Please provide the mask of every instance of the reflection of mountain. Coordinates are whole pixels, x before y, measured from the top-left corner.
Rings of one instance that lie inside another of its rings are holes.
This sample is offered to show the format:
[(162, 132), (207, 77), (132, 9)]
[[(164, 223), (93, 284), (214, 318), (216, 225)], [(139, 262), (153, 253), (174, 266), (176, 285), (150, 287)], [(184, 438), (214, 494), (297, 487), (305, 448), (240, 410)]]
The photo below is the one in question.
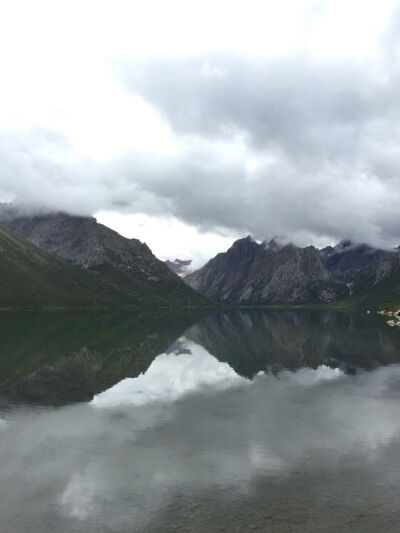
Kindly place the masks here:
[(397, 329), (387, 327), (380, 316), (299, 310), (273, 310), (251, 309), (222, 311), (207, 317), (198, 311), (172, 312), (159, 311), (135, 313), (120, 312), (64, 313), (4, 313), (1, 318), (0, 341), (0, 395), (2, 403), (17, 402), (57, 405), (74, 401), (86, 401), (127, 377), (135, 377), (145, 372), (156, 356), (162, 352), (189, 353), (186, 345), (175, 341), (186, 330), (185, 337), (202, 346), (221, 362), (227, 362), (240, 376), (251, 377), (261, 370), (279, 371), (283, 368), (294, 369), (304, 366), (315, 368), (324, 363), (334, 366), (371, 368), (379, 364), (400, 362), (400, 336)]
[(383, 320), (371, 315), (354, 314), (299, 310), (231, 310), (208, 317), (188, 330), (184, 335), (203, 346), (221, 361), (227, 361), (236, 372), (249, 378), (260, 371), (269, 370), (294, 369), (304, 366), (316, 367), (324, 363), (348, 367), (371, 368), (379, 364), (399, 363), (400, 359), (400, 335), (386, 326)]
[(124, 312), (60, 313), (37, 313), (3, 314), (1, 320), (0, 343), (2, 348), (0, 355), (0, 394), (5, 402), (24, 402), (55, 405), (76, 401), (90, 400), (94, 395), (112, 386), (125, 377), (135, 377), (146, 370), (155, 356), (162, 352), (188, 327), (204, 315), (194, 311), (170, 312), (156, 311), (131, 313)]

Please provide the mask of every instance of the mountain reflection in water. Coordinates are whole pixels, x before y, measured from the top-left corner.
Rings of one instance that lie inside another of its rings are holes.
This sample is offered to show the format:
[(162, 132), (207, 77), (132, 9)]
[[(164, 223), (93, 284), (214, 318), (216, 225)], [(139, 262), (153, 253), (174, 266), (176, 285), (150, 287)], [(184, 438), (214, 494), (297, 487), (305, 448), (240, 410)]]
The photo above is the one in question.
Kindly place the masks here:
[(56, 405), (92, 399), (94, 395), (107, 389), (127, 377), (135, 377), (144, 372), (158, 354), (175, 350), (177, 345), (173, 342), (184, 333), (186, 338), (202, 346), (219, 361), (227, 363), (239, 375), (250, 379), (259, 372), (277, 372), (285, 368), (293, 370), (304, 366), (314, 368), (322, 364), (352, 372), (357, 368), (368, 369), (397, 362), (400, 358), (400, 345), (398, 332), (388, 328), (381, 318), (368, 315), (298, 310), (253, 310), (221, 311), (204, 318), (204, 312), (189, 310), (182, 312), (156, 311), (137, 313), (115, 312), (79, 313), (42, 313), (2, 314), (0, 330), (0, 405), (8, 402)]
[(142, 314), (106, 313), (22, 317), (19, 326), (15, 317), (2, 332), (0, 438), (0, 484), (7, 489), (0, 499), (0, 531), (26, 532), (148, 532), (269, 531), (289, 533), (341, 532), (348, 533), (397, 532), (400, 515), (400, 335), (378, 317), (313, 311), (231, 310), (204, 317), (195, 312)]

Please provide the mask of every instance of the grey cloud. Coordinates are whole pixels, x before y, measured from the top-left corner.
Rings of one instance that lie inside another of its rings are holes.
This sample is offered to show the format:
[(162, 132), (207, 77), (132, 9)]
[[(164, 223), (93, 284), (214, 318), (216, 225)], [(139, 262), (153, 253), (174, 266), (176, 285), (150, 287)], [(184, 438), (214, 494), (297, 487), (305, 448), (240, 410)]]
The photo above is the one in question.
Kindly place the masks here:
[[(102, 209), (114, 209), (124, 212), (142, 212), (155, 215), (170, 214), (208, 231), (222, 228), (264, 239), (282, 235), (301, 244), (329, 242), (348, 237), (387, 247), (400, 243), (400, 71), (398, 67), (399, 19), (394, 18), (384, 41), (381, 56), (363, 62), (346, 60), (317, 60), (303, 55), (269, 60), (232, 53), (173, 58), (122, 59), (114, 64), (126, 89), (140, 95), (156, 109), (170, 125), (181, 147), (178, 154), (167, 156), (131, 152), (101, 165), (75, 158), (65, 138), (52, 132), (35, 131), (24, 137), (7, 134), (0, 143), (0, 193), (13, 196), (22, 203), (90, 214)], [(253, 159), (255, 168), (248, 168)]]
[[(396, 64), (389, 61), (396, 37), (392, 27), (392, 38), (386, 41), (382, 56), (365, 62), (344, 60), (320, 61), (303, 56), (270, 60), (231, 54), (176, 58), (161, 58), (131, 63), (124, 60), (118, 66), (126, 86), (141, 95), (159, 110), (180, 138), (188, 140), (207, 139), (210, 144), (242, 139), (250, 155), (263, 161), (251, 180), (246, 179), (243, 160), (230, 170), (230, 181), (225, 172), (223, 151), (217, 164), (203, 173), (186, 161), (188, 187), (182, 187), (186, 194), (176, 197), (178, 214), (190, 222), (200, 223), (202, 218), (240, 230), (245, 228), (260, 237), (284, 233), (296, 240), (325, 238), (334, 239), (348, 236), (387, 246), (400, 241), (400, 152), (398, 148), (400, 144), (400, 79)], [(203, 186), (195, 185), (200, 179)]]
[(319, 61), (303, 56), (268, 60), (238, 55), (214, 55), (205, 57), (161, 58), (130, 64), (126, 62), (119, 65), (123, 80), (130, 89), (137, 92), (159, 109), (179, 134), (209, 135), (215, 138), (229, 138), (242, 133), (254, 149), (261, 150), (277, 146), (288, 152), (288, 156), (301, 160), (313, 159), (318, 156), (333, 160), (337, 157), (353, 160), (363, 139), (363, 129), (379, 128), (381, 121), (392, 120), (399, 117), (397, 83), (393, 84), (392, 78), (380, 63), (367, 65), (346, 61)]

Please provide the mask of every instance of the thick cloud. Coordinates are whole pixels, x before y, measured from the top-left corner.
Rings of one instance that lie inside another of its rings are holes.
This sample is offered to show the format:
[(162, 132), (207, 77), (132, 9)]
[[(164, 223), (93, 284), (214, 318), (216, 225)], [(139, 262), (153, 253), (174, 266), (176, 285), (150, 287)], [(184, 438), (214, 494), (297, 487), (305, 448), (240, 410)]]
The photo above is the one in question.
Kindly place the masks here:
[[(124, 63), (120, 68), (126, 85), (162, 112), (175, 132), (189, 145), (203, 144), (204, 153), (189, 153), (180, 168), (185, 178), (182, 182), (177, 176), (165, 191), (157, 179), (152, 188), (163, 196), (172, 193), (177, 214), (198, 225), (203, 220), (251, 232), (260, 237), (282, 234), (301, 241), (317, 237), (337, 239), (346, 236), (386, 245), (400, 241), (400, 121), (400, 78), (396, 63), (390, 63), (395, 42), (390, 41), (385, 54), (366, 63), (340, 60), (318, 61), (307, 57), (264, 59), (232, 54), (164, 59), (132, 64)], [(228, 146), (237, 159), (228, 160)]]
[[(368, 58), (325, 56), (300, 51), (267, 57), (243, 52), (203, 53), (169, 56), (152, 55), (140, 60), (130, 54), (112, 59), (111, 66), (120, 83), (119, 90), (140, 98), (160, 116), (172, 148), (149, 150), (133, 146), (104, 161), (93, 160), (76, 151), (68, 137), (58, 130), (35, 128), (28, 134), (3, 129), (0, 147), (0, 196), (30, 205), (69, 210), (76, 213), (92, 213), (101, 210), (174, 216), (188, 224), (212, 231), (224, 228), (233, 233), (252, 233), (256, 238), (268, 239), (278, 234), (302, 244), (320, 244), (346, 237), (388, 247), (400, 243), (400, 117), (399, 14), (393, 16), (376, 52)], [(108, 127), (101, 122), (102, 112), (99, 108), (99, 129)]]

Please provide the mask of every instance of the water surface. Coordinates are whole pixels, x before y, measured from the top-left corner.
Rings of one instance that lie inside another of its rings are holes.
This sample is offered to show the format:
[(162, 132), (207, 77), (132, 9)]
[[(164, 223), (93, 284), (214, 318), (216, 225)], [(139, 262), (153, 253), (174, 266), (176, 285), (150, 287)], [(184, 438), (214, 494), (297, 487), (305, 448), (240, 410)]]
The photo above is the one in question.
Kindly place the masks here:
[(201, 317), (195, 312), (175, 313), (3, 314), (0, 335), (0, 532), (151, 532), (170, 531), (377, 532), (397, 532), (400, 516), (400, 334), (377, 316), (309, 311), (234, 310)]

